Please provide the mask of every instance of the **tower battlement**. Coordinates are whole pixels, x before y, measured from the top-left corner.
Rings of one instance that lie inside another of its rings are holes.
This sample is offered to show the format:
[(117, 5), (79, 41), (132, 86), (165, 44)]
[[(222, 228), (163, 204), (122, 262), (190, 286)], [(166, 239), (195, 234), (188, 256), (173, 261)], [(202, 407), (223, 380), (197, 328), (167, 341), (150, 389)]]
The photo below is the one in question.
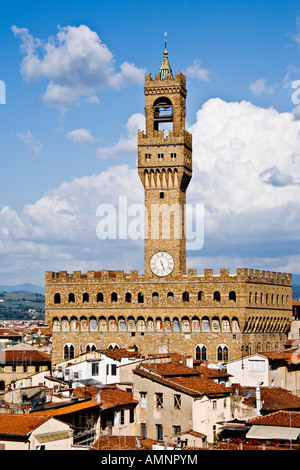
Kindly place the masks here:
[(158, 146), (158, 144), (161, 148), (164, 144), (169, 146), (170, 145), (179, 145), (183, 143), (191, 150), (192, 148), (192, 136), (189, 132), (184, 129), (177, 130), (169, 130), (167, 135), (165, 135), (164, 130), (154, 130), (149, 136), (149, 134), (139, 130), (138, 133), (138, 146), (146, 146), (151, 145)]
[(167, 74), (164, 79), (161, 79), (161, 74), (157, 73), (152, 77), (151, 73), (147, 74), (145, 74), (145, 87), (152, 86), (156, 86), (157, 82), (161, 81), (165, 85), (174, 85), (175, 82), (178, 82), (182, 87), (186, 88), (186, 79), (185, 75), (181, 72), (176, 72), (174, 78), (171, 77), (171, 74)]
[[(203, 274), (198, 274), (197, 269), (189, 269), (187, 274), (177, 274), (170, 277), (169, 282), (181, 282), (185, 283), (194, 282), (231, 282), (259, 283), (279, 285), (292, 286), (292, 274), (288, 273), (249, 269), (247, 268), (238, 268), (235, 274), (230, 273), (229, 269), (221, 268), (218, 274), (214, 273), (213, 269), (204, 269)], [(87, 271), (85, 274), (80, 271), (73, 271), (73, 273), (68, 273), (65, 271), (54, 272), (48, 271), (45, 274), (45, 284), (56, 283), (75, 283), (73, 282), (92, 283), (122, 282), (126, 283), (151, 281), (143, 274), (139, 274), (138, 270), (131, 270), (129, 274), (121, 270), (102, 270), (100, 271)], [(157, 279), (155, 276), (155, 282), (160, 282), (164, 283), (165, 279)]]

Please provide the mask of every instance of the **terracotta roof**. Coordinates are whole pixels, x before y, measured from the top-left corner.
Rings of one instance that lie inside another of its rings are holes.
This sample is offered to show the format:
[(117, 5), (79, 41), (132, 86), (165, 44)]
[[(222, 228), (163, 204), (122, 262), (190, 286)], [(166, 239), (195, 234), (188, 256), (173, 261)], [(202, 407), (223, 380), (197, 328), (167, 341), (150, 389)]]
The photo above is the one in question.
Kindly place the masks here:
[(26, 436), (32, 432), (35, 429), (47, 421), (51, 416), (35, 416), (26, 414), (8, 413), (0, 413), (0, 434)]
[[(267, 412), (282, 410), (300, 410), (300, 398), (289, 391), (285, 389), (278, 387), (260, 387), (261, 396), (262, 404), (263, 402), (262, 409)], [(239, 393), (245, 396), (244, 400), (244, 404), (247, 404), (248, 406), (255, 407), (256, 405), (255, 387), (239, 387)], [(232, 390), (236, 388), (237, 387), (232, 387)]]
[(22, 350), (16, 349), (12, 349), (8, 348), (8, 349), (0, 351), (0, 363), (4, 364), (7, 363), (40, 363), (51, 362), (51, 355), (37, 350), (28, 350), (26, 349)]
[[(167, 370), (162, 369), (165, 375), (159, 375), (159, 368), (156, 369), (156, 365), (152, 365), (152, 369), (148, 367), (144, 368), (144, 363), (134, 370), (133, 373), (149, 379), (176, 390), (191, 396), (200, 396), (204, 395), (209, 396), (215, 396), (219, 395), (223, 396), (229, 393), (229, 390), (224, 387), (223, 385), (215, 383), (212, 379), (207, 379), (203, 377), (200, 377), (199, 372), (187, 374), (187, 370), (186, 373), (182, 373), (182, 369), (178, 367), (179, 375), (172, 375), (174, 372), (173, 366), (168, 370), (171, 375), (167, 375)], [(182, 366), (191, 371), (194, 370), (184, 366)]]
[(17, 337), (22, 337), (22, 334), (16, 331), (9, 328), (0, 328), (0, 337), (14, 337), (19, 336)]
[(52, 334), (52, 330), (48, 327), (34, 327), (31, 331), (31, 332), (36, 333), (41, 332), (41, 334), (49, 336), (53, 335)]
[(217, 369), (207, 367), (203, 365), (201, 365), (196, 368), (196, 369), (200, 374), (200, 375), (204, 377), (213, 379), (214, 378), (222, 378), (231, 377), (233, 376), (225, 371), (224, 371)]
[(177, 362), (173, 362), (159, 363), (155, 362), (153, 363), (143, 363), (142, 365), (143, 369), (146, 369), (154, 373), (156, 373), (166, 378), (168, 377), (181, 376), (199, 376), (198, 370), (189, 367), (183, 364)]
[(88, 401), (79, 402), (77, 403), (64, 406), (63, 401), (61, 407), (44, 410), (37, 411), (32, 413), (33, 415), (46, 416), (59, 416), (68, 414), (80, 411), (86, 409), (94, 407), (98, 407), (101, 405), (97, 402), (92, 400), (88, 400)]
[[(92, 446), (92, 450), (151, 450), (153, 444), (158, 444), (158, 442), (151, 439), (141, 437), (131, 436), (100, 436), (97, 440)], [(137, 446), (139, 442), (139, 447)]]
[(101, 391), (101, 409), (105, 409), (117, 406), (132, 405), (132, 404), (137, 405), (137, 401), (133, 399), (133, 393), (131, 392), (127, 392), (123, 390), (117, 388), (113, 389), (105, 388)]
[(295, 354), (297, 354), (297, 350), (299, 346), (296, 345), (295, 348), (289, 348), (285, 350), (279, 351), (264, 352), (260, 354), (266, 357), (270, 360), (283, 360), (289, 362), (291, 361)]
[(260, 416), (247, 420), (247, 423), (259, 425), (275, 426), (290, 427), (295, 427), (300, 428), (300, 411), (289, 411), (281, 410), (276, 412), (268, 414), (264, 416)]
[(102, 354), (118, 361), (121, 361), (122, 358), (133, 358), (131, 359), (140, 358), (141, 354), (137, 351), (124, 348), (119, 348), (121, 349), (107, 349), (102, 351)]
[[(117, 387), (106, 387), (101, 389), (101, 393), (100, 398), (101, 409), (107, 409), (112, 407), (130, 405), (137, 405), (137, 401), (133, 399), (133, 393), (122, 390)], [(75, 389), (74, 390), (73, 395), (78, 397), (82, 397), (91, 396), (95, 401), (99, 389), (96, 387), (80, 387)]]

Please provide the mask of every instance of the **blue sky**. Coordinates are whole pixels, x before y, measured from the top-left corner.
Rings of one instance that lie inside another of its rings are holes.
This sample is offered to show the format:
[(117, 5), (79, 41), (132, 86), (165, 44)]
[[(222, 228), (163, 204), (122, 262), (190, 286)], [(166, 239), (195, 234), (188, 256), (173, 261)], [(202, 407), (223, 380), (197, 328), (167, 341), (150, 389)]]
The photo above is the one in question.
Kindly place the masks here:
[(117, 203), (117, 196), (126, 195), (132, 203), (143, 196), (136, 174), (136, 132), (143, 124), (144, 101), (143, 88), (144, 72), (156, 74), (162, 61), (165, 30), (167, 34), (169, 57), (173, 71), (181, 71), (187, 75), (187, 124), (194, 138), (194, 177), (188, 193), (191, 201), (206, 205), (205, 242), (202, 250), (189, 253), (189, 266), (198, 268), (251, 267), (300, 273), (299, 226), (299, 185), (300, 179), (299, 112), (292, 98), (292, 83), (300, 79), (300, 4), (296, 1), (153, 1), (47, 1), (41, 2), (11, 1), (2, 6), (0, 20), (0, 79), (6, 83), (6, 105), (0, 105), (0, 148), (1, 168), (0, 207), (0, 284), (28, 282), (43, 284), (45, 270), (136, 269), (143, 271), (142, 242), (114, 240), (100, 241), (96, 234), (98, 204), (110, 201)]

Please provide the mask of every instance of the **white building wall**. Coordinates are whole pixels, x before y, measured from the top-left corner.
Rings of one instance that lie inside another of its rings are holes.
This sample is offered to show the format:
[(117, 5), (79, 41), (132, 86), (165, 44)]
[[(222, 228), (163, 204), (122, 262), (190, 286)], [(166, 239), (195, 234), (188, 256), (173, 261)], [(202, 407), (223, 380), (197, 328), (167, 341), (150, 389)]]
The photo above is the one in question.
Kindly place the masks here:
[(258, 382), (263, 382), (263, 386), (269, 386), (269, 362), (267, 358), (258, 354), (254, 354), (256, 355), (247, 356), (242, 359), (231, 361), (227, 363), (227, 372), (233, 376), (229, 378), (230, 384), (237, 383), (243, 386), (251, 386), (256, 387)]
[(210, 398), (204, 395), (201, 399), (197, 399), (193, 401), (193, 430), (206, 435), (208, 443), (213, 443), (217, 433), (219, 432), (218, 423), (222, 423), (226, 421), (230, 420), (231, 416), (230, 403), (230, 396), (226, 397), (216, 398)]

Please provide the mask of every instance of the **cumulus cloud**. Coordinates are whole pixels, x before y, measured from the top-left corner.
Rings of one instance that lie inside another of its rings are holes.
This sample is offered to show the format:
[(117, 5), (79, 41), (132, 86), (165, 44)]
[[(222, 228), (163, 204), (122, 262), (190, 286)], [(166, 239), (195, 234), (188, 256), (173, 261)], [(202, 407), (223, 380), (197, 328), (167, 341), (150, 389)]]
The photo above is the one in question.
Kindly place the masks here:
[(257, 96), (263, 93), (273, 94), (274, 92), (274, 88), (271, 86), (267, 86), (266, 81), (266, 79), (262, 78), (260, 78), (255, 81), (256, 82), (251, 82), (249, 86), (250, 89), (252, 93), (256, 96)]
[(67, 133), (65, 136), (67, 139), (71, 140), (75, 143), (80, 143), (78, 144), (94, 141), (95, 139), (91, 134), (90, 130), (88, 129), (80, 128), (82, 129), (76, 129)]
[[(263, 109), (245, 101), (227, 103), (219, 99), (211, 99), (197, 112), (197, 121), (190, 129), (193, 134), (194, 175), (189, 190), (189, 200), (203, 202), (206, 208), (205, 217), (205, 234), (206, 240), (222, 242), (224, 249), (233, 249), (241, 243), (245, 256), (251, 245), (258, 240), (285, 240), (284, 245), (293, 239), (300, 229), (300, 203), (299, 196), (300, 164), (300, 123), (294, 120), (292, 113), (280, 113), (273, 109)], [(274, 258), (279, 254), (275, 249)]]
[(145, 130), (145, 120), (144, 116), (140, 113), (136, 113), (129, 118), (126, 124), (127, 137), (121, 136), (117, 143), (110, 147), (99, 147), (97, 150), (97, 156), (104, 159), (110, 157), (122, 156), (128, 153), (132, 152), (136, 152), (137, 146), (137, 130)]
[[(210, 266), (217, 270), (222, 267), (230, 268), (243, 267), (299, 273), (300, 200), (299, 195), (300, 169), (300, 122), (294, 119), (292, 113), (280, 113), (273, 109), (264, 109), (247, 102), (226, 102), (220, 99), (211, 99), (198, 111), (196, 121), (189, 130), (193, 135), (193, 177), (187, 193), (187, 203), (192, 204), (205, 204), (205, 230), (204, 245), (201, 251), (188, 251), (188, 267), (196, 267), (199, 271)], [(120, 195), (126, 197), (129, 206), (136, 203), (143, 203), (143, 189), (136, 170), (125, 165), (114, 165), (97, 175), (84, 176), (65, 183), (49, 192), (33, 204), (27, 204), (21, 213), (4, 206), (0, 212), (0, 251), (4, 265), (10, 266), (10, 270), (27, 276), (32, 267), (43, 277), (44, 270), (57, 270), (122, 269), (126, 270), (134, 268), (143, 271), (143, 240), (99, 240), (96, 231), (98, 220), (96, 213), (99, 205), (106, 204), (118, 209)], [(129, 146), (136, 146), (136, 130), (142, 121), (142, 115), (134, 115), (128, 121), (126, 142), (135, 139)], [(111, 151), (116, 153), (116, 147), (111, 147)], [(129, 149), (120, 145), (119, 150)]]
[[(142, 187), (135, 169), (131, 169), (126, 165), (119, 165), (111, 168), (98, 174), (76, 178), (48, 192), (33, 204), (27, 204), (20, 213), (5, 205), (0, 211), (0, 253), (2, 261), (2, 266), (11, 266), (8, 273), (0, 268), (0, 277), (3, 270), (5, 282), (17, 283), (26, 278), (30, 282), (43, 284), (44, 270), (65, 270), (72, 271), (77, 269), (85, 271), (91, 269), (117, 269), (120, 265), (130, 270), (131, 257), (140, 244), (130, 240), (124, 241), (122, 247), (115, 241), (99, 240), (96, 231), (99, 218), (96, 214), (99, 206), (108, 205), (118, 213), (119, 201), (119, 196), (125, 197), (129, 206), (138, 201), (142, 202)], [(143, 263), (142, 244), (140, 246), (140, 267)], [(15, 276), (10, 280), (9, 275)]]
[(24, 57), (21, 63), (21, 73), (27, 81), (34, 81), (44, 78), (50, 80), (43, 97), (48, 104), (61, 105), (76, 103), (82, 96), (86, 99), (92, 96), (95, 101), (95, 92), (106, 87), (117, 89), (138, 83), (142, 83), (145, 71), (126, 61), (120, 65), (120, 71), (116, 69), (114, 56), (107, 46), (102, 42), (97, 33), (84, 25), (59, 27), (56, 36), (52, 36), (46, 41), (33, 37), (27, 28), (20, 28), (14, 25), (11, 30), (21, 41), (21, 51)]

